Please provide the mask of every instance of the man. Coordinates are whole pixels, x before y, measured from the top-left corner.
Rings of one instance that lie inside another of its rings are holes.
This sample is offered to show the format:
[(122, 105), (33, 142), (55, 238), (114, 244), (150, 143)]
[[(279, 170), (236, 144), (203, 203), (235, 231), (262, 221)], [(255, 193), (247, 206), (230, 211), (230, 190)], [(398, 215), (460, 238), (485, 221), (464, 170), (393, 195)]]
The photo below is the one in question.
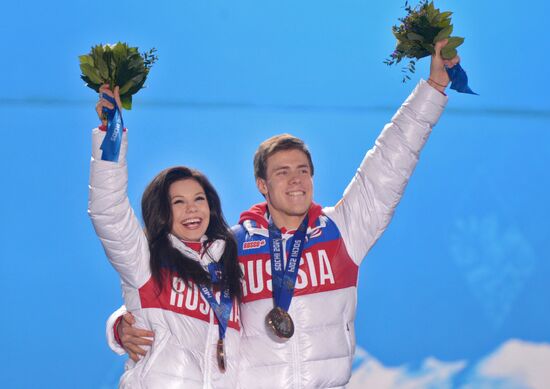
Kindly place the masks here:
[[(450, 61), (442, 60), (440, 53), (447, 41), (436, 43), (436, 53), (432, 58), (429, 81), (421, 81), (377, 139), (375, 147), (368, 152), (340, 201), (334, 207), (322, 208), (313, 202), (313, 179), (314, 167), (308, 149), (300, 139), (287, 135), (281, 135), (268, 139), (260, 145), (255, 155), (254, 166), (257, 187), (267, 200), (243, 213), (237, 226), (233, 229), (238, 242), (240, 263), (243, 270), (243, 301), (241, 307), (242, 330), (240, 383), (243, 388), (335, 388), (345, 386), (350, 379), (352, 360), (355, 348), (354, 321), (355, 317), (358, 268), (364, 257), (386, 228), (401, 197), (423, 146), (448, 101), (444, 91), (449, 81), (445, 66), (452, 67), (459, 61), (458, 56)], [(130, 327), (133, 318), (127, 314), (121, 322), (120, 312), (115, 312), (108, 323), (107, 331), (112, 349), (125, 352), (114, 340), (113, 323), (118, 316), (116, 327), (122, 343), (133, 359), (144, 353), (140, 346), (149, 343), (140, 336), (153, 336), (150, 332)], [(293, 259), (299, 265), (293, 268)]]

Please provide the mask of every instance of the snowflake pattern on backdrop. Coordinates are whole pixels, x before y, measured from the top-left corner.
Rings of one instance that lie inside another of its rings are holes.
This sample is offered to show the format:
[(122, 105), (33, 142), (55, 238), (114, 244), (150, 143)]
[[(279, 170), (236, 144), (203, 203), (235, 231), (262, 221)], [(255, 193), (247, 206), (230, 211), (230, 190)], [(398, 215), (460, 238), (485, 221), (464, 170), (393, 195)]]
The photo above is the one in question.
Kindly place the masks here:
[(504, 225), (495, 214), (483, 216), (472, 216), (457, 220), (451, 239), (451, 256), (464, 276), (472, 293), (480, 303), (487, 317), (495, 328), (499, 328), (509, 312), (516, 298), (535, 267), (536, 259), (534, 252), (529, 242), (516, 225)]

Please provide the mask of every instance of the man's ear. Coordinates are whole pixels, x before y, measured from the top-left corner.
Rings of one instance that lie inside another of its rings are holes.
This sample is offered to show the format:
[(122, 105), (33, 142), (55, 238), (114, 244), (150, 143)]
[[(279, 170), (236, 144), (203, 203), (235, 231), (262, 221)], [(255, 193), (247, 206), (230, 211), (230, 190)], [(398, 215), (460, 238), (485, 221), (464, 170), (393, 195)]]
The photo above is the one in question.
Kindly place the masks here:
[(266, 196), (268, 192), (267, 189), (267, 184), (265, 180), (261, 178), (257, 178), (256, 181), (257, 188), (264, 197)]

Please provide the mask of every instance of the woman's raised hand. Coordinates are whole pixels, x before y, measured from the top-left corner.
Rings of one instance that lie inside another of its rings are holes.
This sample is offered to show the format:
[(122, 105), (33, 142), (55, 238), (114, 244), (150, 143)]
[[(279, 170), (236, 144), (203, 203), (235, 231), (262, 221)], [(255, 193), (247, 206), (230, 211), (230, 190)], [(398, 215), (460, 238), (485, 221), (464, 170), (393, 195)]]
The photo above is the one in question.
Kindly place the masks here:
[(103, 125), (107, 125), (107, 120), (103, 113), (103, 108), (106, 108), (110, 110), (114, 108), (114, 105), (106, 99), (105, 100), (104, 95), (110, 96), (110, 97), (114, 98), (117, 104), (119, 109), (121, 109), (122, 105), (119, 92), (119, 87), (115, 85), (114, 91), (111, 91), (108, 84), (105, 84), (100, 87), (99, 92), (99, 99), (96, 105), (96, 110), (97, 114)]

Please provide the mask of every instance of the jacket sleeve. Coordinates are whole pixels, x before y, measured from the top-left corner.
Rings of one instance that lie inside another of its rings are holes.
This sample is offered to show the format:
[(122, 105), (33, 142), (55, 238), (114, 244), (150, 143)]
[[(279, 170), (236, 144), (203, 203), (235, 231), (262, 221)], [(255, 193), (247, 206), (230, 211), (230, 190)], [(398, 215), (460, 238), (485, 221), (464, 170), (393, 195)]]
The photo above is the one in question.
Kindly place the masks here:
[(392, 217), (395, 209), (403, 194), (409, 179), (417, 163), (420, 152), (447, 103), (447, 97), (433, 88), (422, 79), (417, 86), (383, 130), (377, 139), (373, 148), (367, 152), (354, 177), (344, 192), (343, 197), (336, 206), (325, 209), (325, 214), (335, 222), (339, 229), (349, 254), (356, 264), (360, 264), (368, 252), (386, 228)]
[(112, 351), (119, 355), (123, 355), (127, 353), (120, 345), (116, 340), (114, 332), (115, 331), (114, 326), (118, 318), (126, 313), (126, 308), (123, 304), (122, 306), (111, 314), (108, 319), (106, 325), (106, 336), (108, 344)]
[(141, 287), (150, 277), (149, 258), (149, 251), (146, 237), (130, 205), (127, 195), (127, 166), (126, 162), (127, 136), (126, 131), (123, 136), (119, 162), (101, 161), (101, 154), (100, 145), (106, 133), (96, 128), (92, 135), (92, 154), (90, 172), (88, 211), (97, 235), (101, 241), (107, 256), (112, 265), (121, 277), (123, 289)]

